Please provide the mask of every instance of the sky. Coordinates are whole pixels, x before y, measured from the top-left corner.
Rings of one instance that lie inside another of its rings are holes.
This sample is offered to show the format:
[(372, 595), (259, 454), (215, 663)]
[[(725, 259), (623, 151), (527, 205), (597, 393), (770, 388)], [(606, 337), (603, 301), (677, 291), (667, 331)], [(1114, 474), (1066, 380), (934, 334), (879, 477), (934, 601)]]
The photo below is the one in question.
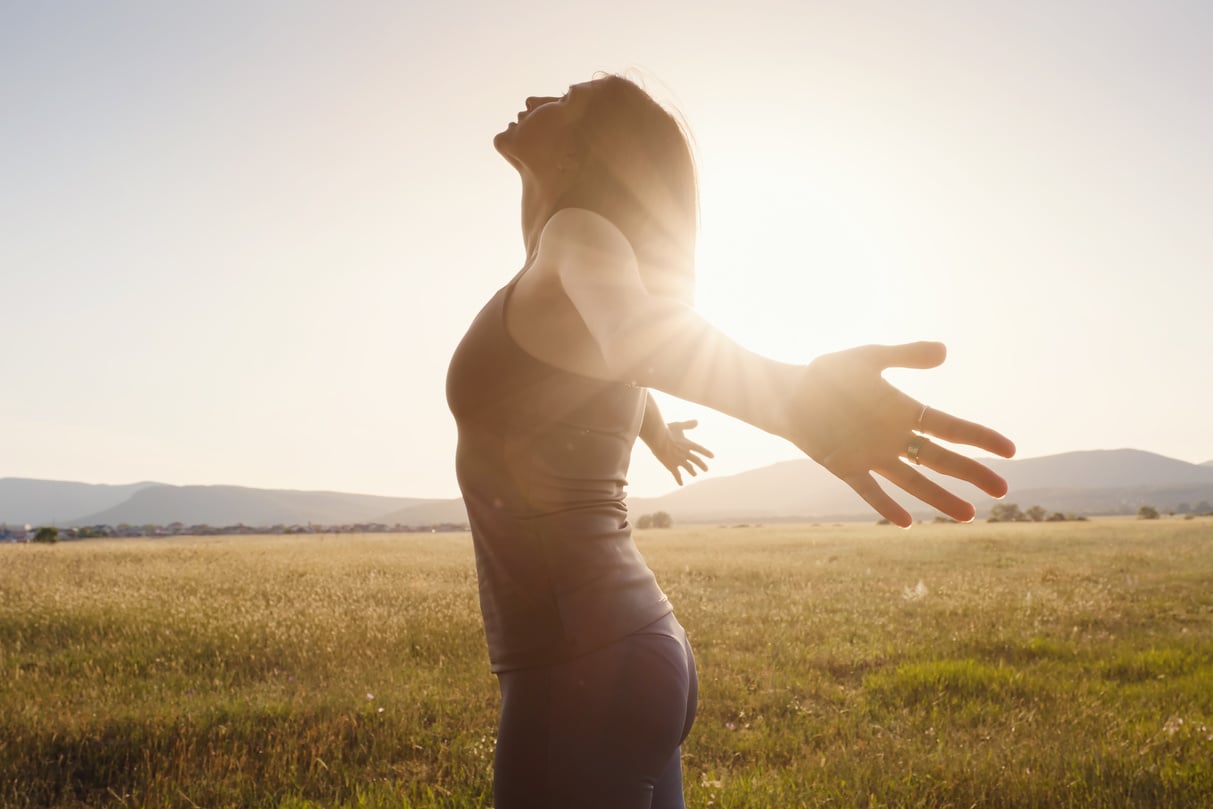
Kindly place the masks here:
[[(1020, 457), (1130, 446), (1193, 462), (1213, 460), (1213, 50), (1213, 5), (1203, 2), (714, 2), (674, 0), (466, 2), (36, 2), (0, 1), (0, 475), (106, 483), (226, 484), (421, 497), (455, 497), (454, 428), (443, 385), (450, 355), (478, 308), (522, 266), (517, 176), (490, 144), (531, 95), (555, 94), (602, 71), (630, 74), (683, 117), (694, 137), (701, 194), (697, 308), (745, 346), (793, 363), (854, 345), (936, 339), (949, 344), (949, 362), (934, 371), (890, 371), (888, 379), (928, 404), (997, 427), (1018, 443)], [(694, 437), (717, 452), (711, 475), (731, 474), (798, 456), (789, 443), (697, 406), (661, 396), (668, 419), (699, 418)], [(629, 475), (633, 494), (661, 495), (675, 484), (639, 446)]]

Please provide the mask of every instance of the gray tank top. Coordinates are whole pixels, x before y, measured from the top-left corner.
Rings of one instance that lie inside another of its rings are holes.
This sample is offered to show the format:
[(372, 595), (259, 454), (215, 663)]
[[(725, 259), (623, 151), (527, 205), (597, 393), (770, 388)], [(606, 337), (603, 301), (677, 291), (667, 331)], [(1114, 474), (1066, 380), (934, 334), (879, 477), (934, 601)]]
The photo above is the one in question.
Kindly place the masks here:
[(546, 364), (521, 349), (505, 329), (505, 309), (513, 282), (497, 292), (475, 319), (454, 354), (447, 375), (447, 400), (458, 426), (457, 473), (469, 517), (478, 574), (480, 600), (493, 672), (557, 663), (594, 650), (619, 639), (669, 613), (672, 608), (634, 544), (624, 501), (628, 463), (643, 415), (644, 389), (577, 375)]

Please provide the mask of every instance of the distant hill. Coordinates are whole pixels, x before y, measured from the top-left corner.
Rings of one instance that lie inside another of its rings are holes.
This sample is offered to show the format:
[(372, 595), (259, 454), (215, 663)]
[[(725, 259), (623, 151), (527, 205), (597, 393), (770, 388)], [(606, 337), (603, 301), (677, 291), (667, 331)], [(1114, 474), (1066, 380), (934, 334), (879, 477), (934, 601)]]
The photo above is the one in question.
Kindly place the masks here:
[[(1186, 502), (1193, 507), (1203, 501), (1213, 504), (1213, 465), (1193, 464), (1138, 450), (1125, 449), (1075, 452), (1020, 460), (982, 459), (989, 466), (1007, 479), (1010, 489), (1005, 501), (1016, 503), (1025, 508), (1038, 504), (1050, 511), (1095, 514), (1131, 513), (1148, 503), (1166, 511)], [(788, 461), (728, 477), (704, 480), (659, 498), (634, 498), (629, 505), (634, 514), (663, 510), (682, 521), (722, 521), (867, 518), (874, 514), (847, 486), (809, 459)], [(976, 505), (979, 515), (986, 513), (995, 501), (972, 486), (951, 481), (950, 485)], [(912, 513), (927, 517), (935, 512), (886, 484), (886, 489)]]
[(374, 522), (381, 514), (425, 502), (419, 499), (330, 492), (261, 489), (231, 486), (180, 486), (156, 485), (141, 489), (116, 506), (70, 521), (75, 525), (166, 524), (177, 522), (218, 526), (242, 524), (256, 526), (321, 524), (328, 525)]
[(420, 526), (446, 524), (466, 524), (468, 520), (462, 497), (440, 500), (429, 500), (379, 516), (374, 522), (390, 525)]
[(1205, 484), (1213, 482), (1213, 467), (1180, 461), (1153, 453), (1131, 449), (1074, 452), (1021, 460), (994, 459), (989, 465), (1005, 476), (1013, 488), (1079, 488), (1086, 489), (1168, 485), (1177, 484)]
[[(152, 483), (109, 486), (9, 478), (0, 480), (0, 521), (11, 525), (56, 523), (61, 526), (127, 523), (133, 525), (182, 523), (221, 526), (241, 524), (252, 526), (377, 523), (423, 526), (447, 523), (464, 524), (468, 519), (461, 499), (427, 499), (328, 492), (259, 489), (231, 486), (174, 486)], [(984, 461), (1009, 480), (1010, 492), (1005, 500), (1026, 508), (1037, 504), (1048, 510), (1082, 514), (1129, 514), (1146, 504), (1167, 512), (1186, 502), (1193, 509), (1213, 503), (1213, 462), (1196, 465), (1136, 449), (1076, 452), (1020, 460), (988, 459)], [(874, 514), (847, 486), (809, 459), (784, 462), (726, 477), (706, 478), (658, 498), (628, 498), (633, 515), (667, 510), (677, 522), (706, 522), (874, 519)], [(974, 503), (982, 517), (995, 501), (972, 487), (951, 481), (958, 491)], [(930, 517), (935, 512), (885, 485), (916, 517)]]
[(726, 477), (703, 479), (659, 498), (629, 498), (629, 510), (635, 514), (661, 510), (669, 512), (677, 521), (735, 521), (768, 519), (829, 518), (853, 515), (865, 507), (850, 488), (813, 461), (804, 459), (788, 461)]
[(120, 485), (92, 484), (64, 481), (54, 481), (20, 478), (0, 478), (0, 524), (16, 525), (31, 524), (69, 524), (79, 517), (113, 507), (126, 500), (141, 489), (162, 484), (144, 482)]
[(1007, 500), (1025, 507), (1038, 503), (1052, 510), (1092, 514), (1117, 514), (1134, 513), (1144, 504), (1168, 511), (1186, 503), (1193, 508), (1201, 503), (1213, 504), (1213, 464), (1193, 464), (1138, 450), (1121, 449), (1069, 453), (1015, 462), (997, 461), (993, 466), (1006, 477), (1011, 487)]

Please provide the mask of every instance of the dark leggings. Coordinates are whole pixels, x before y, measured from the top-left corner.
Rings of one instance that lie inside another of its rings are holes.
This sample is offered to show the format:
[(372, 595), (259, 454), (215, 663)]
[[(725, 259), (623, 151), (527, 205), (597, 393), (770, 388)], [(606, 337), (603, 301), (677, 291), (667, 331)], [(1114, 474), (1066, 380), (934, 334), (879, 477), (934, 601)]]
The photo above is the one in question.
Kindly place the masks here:
[(494, 806), (498, 809), (683, 809), (680, 746), (693, 724), (697, 701), (697, 679), (691, 647), (682, 628), (672, 614), (607, 647), (558, 665), (499, 673), (503, 701), (494, 764)]

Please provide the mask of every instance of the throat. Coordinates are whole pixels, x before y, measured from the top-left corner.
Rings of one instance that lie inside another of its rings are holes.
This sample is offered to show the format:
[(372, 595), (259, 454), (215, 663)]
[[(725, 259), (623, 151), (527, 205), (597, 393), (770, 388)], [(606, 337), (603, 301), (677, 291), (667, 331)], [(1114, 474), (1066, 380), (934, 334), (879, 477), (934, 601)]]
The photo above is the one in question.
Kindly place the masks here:
[(533, 259), (537, 251), (540, 235), (547, 222), (555, 212), (558, 196), (545, 189), (540, 183), (524, 178), (521, 199), (521, 222), (523, 239), (527, 254), (528, 262)]

